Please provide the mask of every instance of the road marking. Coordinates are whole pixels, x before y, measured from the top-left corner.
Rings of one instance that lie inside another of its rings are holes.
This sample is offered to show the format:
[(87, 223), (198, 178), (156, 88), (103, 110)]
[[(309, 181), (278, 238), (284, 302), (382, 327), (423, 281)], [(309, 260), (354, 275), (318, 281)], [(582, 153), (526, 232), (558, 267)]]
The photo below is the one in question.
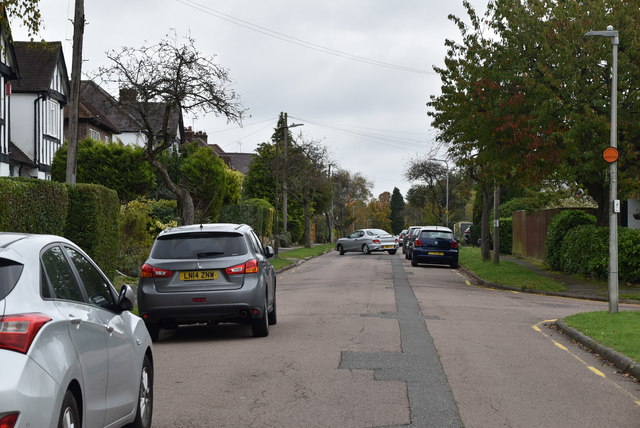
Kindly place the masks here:
[(554, 345), (560, 349), (566, 352), (585, 366), (590, 371), (606, 380), (607, 382), (632, 399), (635, 404), (640, 407), (640, 399), (609, 378), (601, 371), (590, 365), (566, 347), (553, 339), (540, 328), (540, 325), (551, 323), (557, 321), (556, 319), (542, 321), (532, 326), (533, 330), (540, 333), (550, 340), (551, 340)]

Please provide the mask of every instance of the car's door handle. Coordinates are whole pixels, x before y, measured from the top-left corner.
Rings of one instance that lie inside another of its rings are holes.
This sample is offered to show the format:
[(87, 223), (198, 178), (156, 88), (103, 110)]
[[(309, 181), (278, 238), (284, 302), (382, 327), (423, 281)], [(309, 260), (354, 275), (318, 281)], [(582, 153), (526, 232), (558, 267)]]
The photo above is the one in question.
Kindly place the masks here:
[(105, 325), (105, 329), (106, 329), (108, 333), (112, 333), (114, 331), (114, 327), (109, 325)]

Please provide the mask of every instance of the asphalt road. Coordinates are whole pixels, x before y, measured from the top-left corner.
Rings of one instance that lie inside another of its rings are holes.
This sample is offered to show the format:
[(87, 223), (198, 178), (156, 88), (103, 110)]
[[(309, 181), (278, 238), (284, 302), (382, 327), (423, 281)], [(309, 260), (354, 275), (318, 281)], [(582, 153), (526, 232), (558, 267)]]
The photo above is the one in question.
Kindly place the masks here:
[[(334, 251), (278, 275), (278, 324), (271, 328), (269, 338), (252, 338), (248, 327), (231, 325), (186, 327), (162, 333), (160, 342), (155, 345), (155, 384), (154, 427), (403, 427), (565, 427), (640, 427), (640, 386), (550, 328), (544, 322), (578, 312), (607, 309), (606, 303), (488, 290), (468, 285), (460, 272), (446, 267), (411, 267), (402, 255), (374, 254), (368, 256), (352, 253), (340, 256)], [(622, 310), (638, 308), (621, 306)]]

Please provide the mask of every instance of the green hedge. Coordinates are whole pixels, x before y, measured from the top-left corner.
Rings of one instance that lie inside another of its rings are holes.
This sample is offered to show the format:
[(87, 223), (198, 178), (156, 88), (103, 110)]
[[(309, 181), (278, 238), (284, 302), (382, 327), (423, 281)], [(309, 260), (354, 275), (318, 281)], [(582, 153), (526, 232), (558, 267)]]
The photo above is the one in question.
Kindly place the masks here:
[(581, 225), (596, 225), (596, 217), (580, 210), (567, 210), (561, 212), (554, 216), (547, 231), (547, 235), (545, 245), (545, 263), (552, 269), (558, 270), (562, 269), (562, 264), (561, 259), (564, 253), (561, 248), (563, 242), (566, 234), (572, 229)]
[(66, 221), (68, 196), (67, 187), (61, 183), (29, 178), (17, 178), (2, 177), (0, 181), (0, 225), (0, 231), (63, 235)]
[(511, 254), (512, 252), (513, 237), (512, 228), (512, 217), (506, 218), (499, 218), (500, 242), (499, 244), (500, 248), (500, 253), (505, 254)]
[(274, 216), (275, 211), (273, 207), (267, 200), (254, 198), (243, 201), (237, 205), (225, 205), (222, 209), (220, 216), (220, 222), (247, 224), (254, 228), (257, 234), (262, 237), (268, 237), (272, 236)]
[(90, 184), (78, 184), (74, 187), (69, 188), (69, 208), (65, 231), (64, 235), (85, 250), (111, 279), (115, 276), (119, 252), (120, 240), (119, 226), (120, 206), (117, 192), (100, 185)]
[[(609, 251), (609, 227), (598, 227), (590, 224), (575, 227), (566, 234), (560, 246), (561, 255), (560, 260), (562, 270), (569, 273), (575, 273), (597, 278), (604, 279), (608, 277)], [(618, 273), (620, 281), (640, 282), (640, 260), (638, 256), (640, 252), (640, 230), (618, 227)]]

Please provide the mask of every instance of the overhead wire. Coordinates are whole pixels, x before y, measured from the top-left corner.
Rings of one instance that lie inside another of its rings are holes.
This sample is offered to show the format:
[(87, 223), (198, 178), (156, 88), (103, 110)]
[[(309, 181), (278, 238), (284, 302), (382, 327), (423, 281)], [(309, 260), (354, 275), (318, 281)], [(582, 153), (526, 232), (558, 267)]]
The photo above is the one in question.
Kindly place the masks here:
[(249, 22), (232, 16), (216, 10), (192, 0), (174, 0), (180, 3), (223, 20), (253, 31), (274, 38), (313, 50), (350, 60), (402, 71), (421, 74), (438, 75), (435, 71), (426, 70), (398, 65), (360, 56), (313, 43), (278, 32)]

